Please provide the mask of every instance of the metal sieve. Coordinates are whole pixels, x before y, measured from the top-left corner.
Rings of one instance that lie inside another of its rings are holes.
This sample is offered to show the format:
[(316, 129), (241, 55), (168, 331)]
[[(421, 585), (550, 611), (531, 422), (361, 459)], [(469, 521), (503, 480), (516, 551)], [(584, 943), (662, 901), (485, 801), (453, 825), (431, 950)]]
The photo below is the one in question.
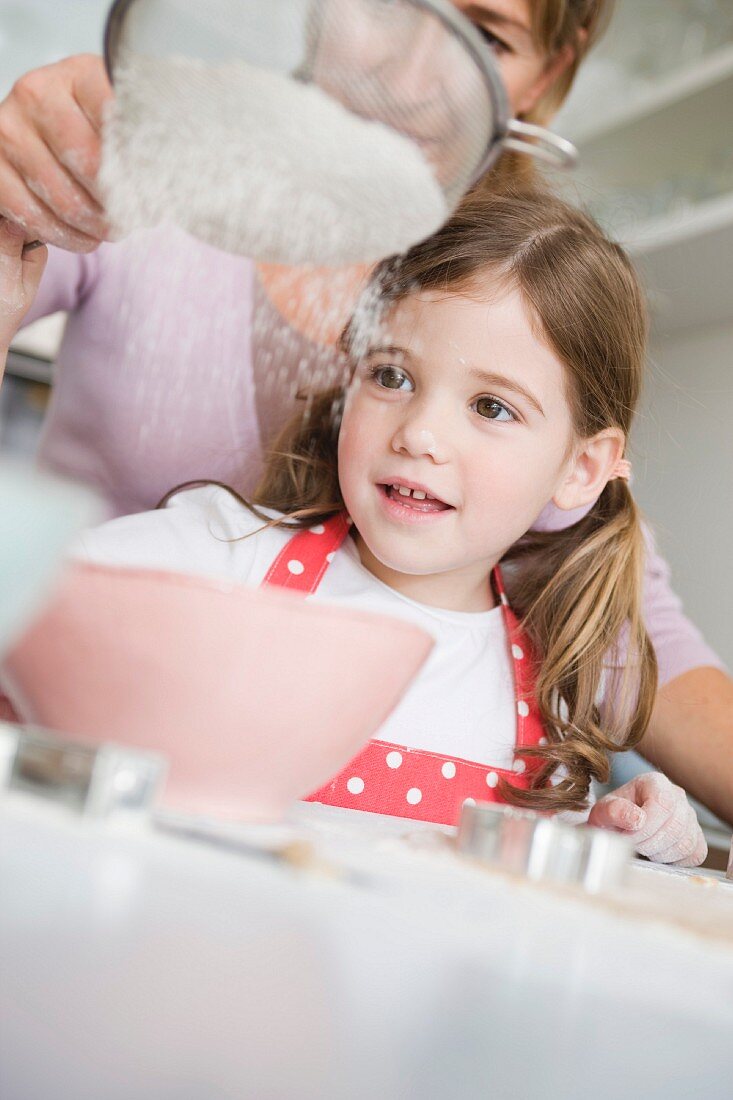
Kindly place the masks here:
[[(573, 145), (544, 129), (510, 118), (507, 97), (490, 49), (468, 19), (446, 0), (261, 0), (115, 0), (107, 18), (104, 46), (106, 65), (113, 84), (136, 61), (148, 66), (183, 58), (211, 71), (238, 64), (284, 77), (304, 96), (314, 87), (360, 120), (383, 124), (420, 151), (444, 197), (446, 218), (471, 186), (507, 148), (561, 167), (573, 165), (576, 155)], [(348, 157), (337, 157), (322, 170), (337, 175), (344, 223), (348, 222), (350, 195), (358, 193), (360, 180), (351, 178)], [(170, 125), (186, 125), (179, 98), (171, 92)], [(409, 217), (411, 196), (404, 196), (405, 215)], [(272, 156), (272, 174), (278, 174), (278, 156)], [(195, 95), (207, 95), (205, 81)], [(263, 94), (261, 85), (252, 93)]]

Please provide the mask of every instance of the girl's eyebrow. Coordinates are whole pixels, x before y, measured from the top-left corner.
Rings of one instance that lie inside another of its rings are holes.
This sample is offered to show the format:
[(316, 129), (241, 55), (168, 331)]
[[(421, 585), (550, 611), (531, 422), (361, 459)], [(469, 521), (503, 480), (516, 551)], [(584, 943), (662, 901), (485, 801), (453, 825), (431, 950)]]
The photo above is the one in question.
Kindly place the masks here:
[(477, 368), (470, 368), (467, 373), (472, 377), (489, 387), (497, 387), (510, 390), (520, 395), (541, 415), (545, 417), (544, 411), (538, 399), (527, 389), (514, 379), (498, 374), (481, 370)]
[(462, 13), (472, 21), (480, 25), (489, 24), (503, 28), (509, 28), (525, 36), (533, 45), (533, 39), (531, 29), (521, 21), (511, 18), (492, 8), (488, 8), (478, 4), (471, 4), (462, 9)]
[(376, 354), (399, 354), (409, 358), (410, 354), (408, 349), (399, 345), (388, 344), (384, 345), (370, 345), (364, 355), (369, 356)]

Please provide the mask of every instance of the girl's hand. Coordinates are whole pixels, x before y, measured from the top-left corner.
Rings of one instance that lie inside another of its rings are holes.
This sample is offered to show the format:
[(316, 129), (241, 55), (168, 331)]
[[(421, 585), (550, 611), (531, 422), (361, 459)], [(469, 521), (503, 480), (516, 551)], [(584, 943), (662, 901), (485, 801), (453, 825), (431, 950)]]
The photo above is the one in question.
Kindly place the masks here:
[(707, 845), (693, 809), (689, 803), (683, 789), (675, 785), (662, 774), (651, 772), (639, 776), (599, 800), (591, 810), (588, 820), (589, 825), (627, 833), (633, 839), (637, 852), (653, 861), (691, 867), (701, 865), (707, 854)]
[(47, 249), (43, 247), (37, 248), (23, 255), (23, 249), (26, 238), (24, 231), (18, 226), (0, 216), (0, 350), (6, 351), (17, 331), (35, 296), (47, 260)]

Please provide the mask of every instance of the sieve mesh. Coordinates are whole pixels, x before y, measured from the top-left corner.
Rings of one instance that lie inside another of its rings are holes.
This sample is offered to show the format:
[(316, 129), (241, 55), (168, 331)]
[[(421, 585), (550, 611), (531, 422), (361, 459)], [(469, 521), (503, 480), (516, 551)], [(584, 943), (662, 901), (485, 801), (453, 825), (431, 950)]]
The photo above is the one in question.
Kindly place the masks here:
[(470, 23), (446, 0), (117, 0), (109, 15), (105, 42), (107, 63), (118, 94), (106, 129), (101, 180), (111, 218), (119, 232), (170, 221), (219, 247), (275, 262), (351, 263), (372, 261), (404, 249), (439, 228), (474, 180), (498, 154), (509, 129), (505, 97), (490, 51)]
[(456, 203), (481, 168), (493, 141), (498, 115), (506, 114), (500, 81), (494, 72), (491, 53), (469, 22), (443, 0), (178, 0), (122, 0), (113, 6), (108, 25), (107, 56), (112, 73), (121, 56), (163, 59), (172, 55), (197, 59), (215, 66), (228, 61), (240, 61), (296, 79), (314, 83), (356, 115), (383, 122), (417, 143), (429, 160), (450, 204)]

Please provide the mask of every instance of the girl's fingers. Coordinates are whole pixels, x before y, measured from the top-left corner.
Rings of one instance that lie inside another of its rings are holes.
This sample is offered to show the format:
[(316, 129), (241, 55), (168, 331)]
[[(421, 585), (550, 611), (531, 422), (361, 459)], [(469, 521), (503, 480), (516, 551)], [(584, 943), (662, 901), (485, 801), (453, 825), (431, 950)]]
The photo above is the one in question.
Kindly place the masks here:
[(687, 857), (678, 860), (676, 865), (682, 867), (699, 867), (705, 860), (708, 853), (708, 846), (701, 829), (700, 834), (696, 845), (691, 854)]
[(698, 866), (706, 859), (708, 848), (701, 830), (700, 835), (654, 856), (653, 861), (658, 863), (684, 867), (693, 867)]
[(682, 812), (676, 813), (664, 830), (649, 842), (650, 846), (649, 858), (653, 858), (656, 862), (690, 866), (695, 866), (702, 862), (707, 854), (707, 845), (693, 809), (688, 803)]
[(673, 863), (689, 858), (698, 846), (701, 833), (696, 817), (688, 805), (675, 811), (652, 836), (637, 845), (637, 852), (656, 862)]
[(644, 812), (629, 799), (610, 794), (599, 800), (593, 807), (589, 815), (588, 824), (597, 827), (632, 833), (642, 827), (645, 821)]
[(658, 773), (651, 773), (639, 777), (600, 800), (593, 808), (588, 819), (589, 824), (625, 832), (632, 838), (637, 852), (655, 862), (670, 863), (686, 866), (696, 866), (705, 859), (707, 847), (695, 813), (689, 803), (683, 790)]

